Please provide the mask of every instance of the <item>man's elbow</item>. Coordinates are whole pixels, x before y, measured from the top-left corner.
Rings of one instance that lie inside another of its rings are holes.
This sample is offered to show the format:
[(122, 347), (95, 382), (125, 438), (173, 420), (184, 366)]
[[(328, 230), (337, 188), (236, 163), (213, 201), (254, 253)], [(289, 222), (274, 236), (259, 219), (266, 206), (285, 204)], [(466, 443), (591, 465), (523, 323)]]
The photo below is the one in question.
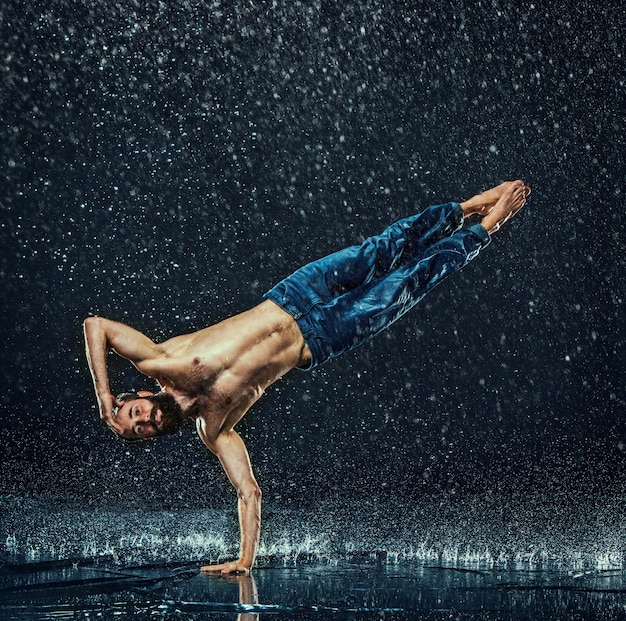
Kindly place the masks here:
[(91, 331), (95, 329), (100, 326), (103, 322), (102, 318), (98, 316), (88, 316), (83, 322), (83, 327), (85, 331)]
[(94, 316), (89, 316), (83, 320), (83, 327), (86, 329), (90, 326), (95, 323), (98, 318)]
[(239, 500), (247, 504), (252, 503), (256, 504), (261, 502), (262, 494), (260, 487), (255, 483), (251, 483), (240, 486), (237, 491)]

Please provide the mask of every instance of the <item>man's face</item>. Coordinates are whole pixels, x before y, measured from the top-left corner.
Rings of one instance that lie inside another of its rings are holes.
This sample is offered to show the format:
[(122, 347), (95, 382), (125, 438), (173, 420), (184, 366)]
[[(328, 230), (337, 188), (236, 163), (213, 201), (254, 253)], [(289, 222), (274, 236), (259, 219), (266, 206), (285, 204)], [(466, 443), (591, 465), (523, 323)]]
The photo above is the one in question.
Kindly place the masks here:
[(114, 415), (114, 420), (120, 431), (120, 435), (126, 439), (132, 440), (137, 439), (146, 439), (157, 436), (159, 433), (163, 417), (161, 410), (153, 403), (144, 397), (130, 401), (124, 402)]

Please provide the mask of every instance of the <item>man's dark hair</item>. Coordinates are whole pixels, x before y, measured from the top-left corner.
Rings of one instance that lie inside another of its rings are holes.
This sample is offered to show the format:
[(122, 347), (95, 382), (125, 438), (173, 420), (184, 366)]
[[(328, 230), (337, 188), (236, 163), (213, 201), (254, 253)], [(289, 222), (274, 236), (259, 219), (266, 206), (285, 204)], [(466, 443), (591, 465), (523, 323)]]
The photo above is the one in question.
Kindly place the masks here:
[(161, 428), (157, 430), (156, 436), (173, 435), (177, 433), (181, 430), (184, 420), (183, 413), (181, 408), (172, 395), (164, 391), (155, 394), (143, 397), (134, 392), (128, 392), (122, 393), (115, 398), (121, 402), (127, 402), (139, 399), (145, 399), (151, 402), (161, 410), (162, 414), (162, 419)]

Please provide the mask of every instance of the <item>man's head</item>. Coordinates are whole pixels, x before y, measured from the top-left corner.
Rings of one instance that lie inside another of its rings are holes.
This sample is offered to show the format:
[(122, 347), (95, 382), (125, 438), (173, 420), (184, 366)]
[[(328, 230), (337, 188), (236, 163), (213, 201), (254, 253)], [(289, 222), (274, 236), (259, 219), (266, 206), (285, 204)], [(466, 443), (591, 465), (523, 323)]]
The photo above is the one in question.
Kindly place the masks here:
[(127, 440), (151, 439), (158, 436), (175, 434), (181, 429), (184, 418), (182, 410), (172, 395), (164, 391), (155, 394), (145, 391), (134, 393), (122, 393), (115, 398), (123, 405), (112, 413), (116, 426), (122, 430), (118, 432), (121, 437)]

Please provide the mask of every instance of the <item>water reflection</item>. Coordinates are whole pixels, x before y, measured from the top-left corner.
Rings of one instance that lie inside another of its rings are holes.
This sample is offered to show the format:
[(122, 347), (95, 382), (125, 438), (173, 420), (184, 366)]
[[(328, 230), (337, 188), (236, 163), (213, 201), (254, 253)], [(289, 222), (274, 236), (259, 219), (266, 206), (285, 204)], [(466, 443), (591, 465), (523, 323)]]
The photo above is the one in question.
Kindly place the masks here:
[[(252, 575), (227, 576), (227, 581), (237, 583), (239, 588), (239, 603), (243, 608), (248, 606), (252, 607), (259, 605), (258, 591), (256, 583)], [(237, 621), (257, 621), (259, 616), (256, 612), (250, 611), (238, 613)]]
[(459, 619), (488, 619), (513, 616), (518, 619), (532, 619), (568, 615), (581, 619), (622, 618), (626, 615), (626, 581), (622, 571), (563, 572), (549, 569), (523, 570), (511, 568), (492, 570), (427, 565), (370, 563), (307, 564), (290, 567), (268, 567), (256, 569), (254, 576), (217, 576), (201, 574), (196, 565), (168, 563), (123, 567), (96, 558), (83, 565), (75, 560), (71, 566), (55, 567), (51, 562), (19, 565), (4, 565), (1, 572), (0, 603), (3, 619), (46, 619), (68, 616), (88, 619), (117, 618), (124, 616), (207, 618), (255, 621), (264, 617), (297, 619), (315, 617), (326, 620), (348, 615), (352, 618), (448, 618), (452, 612)]

